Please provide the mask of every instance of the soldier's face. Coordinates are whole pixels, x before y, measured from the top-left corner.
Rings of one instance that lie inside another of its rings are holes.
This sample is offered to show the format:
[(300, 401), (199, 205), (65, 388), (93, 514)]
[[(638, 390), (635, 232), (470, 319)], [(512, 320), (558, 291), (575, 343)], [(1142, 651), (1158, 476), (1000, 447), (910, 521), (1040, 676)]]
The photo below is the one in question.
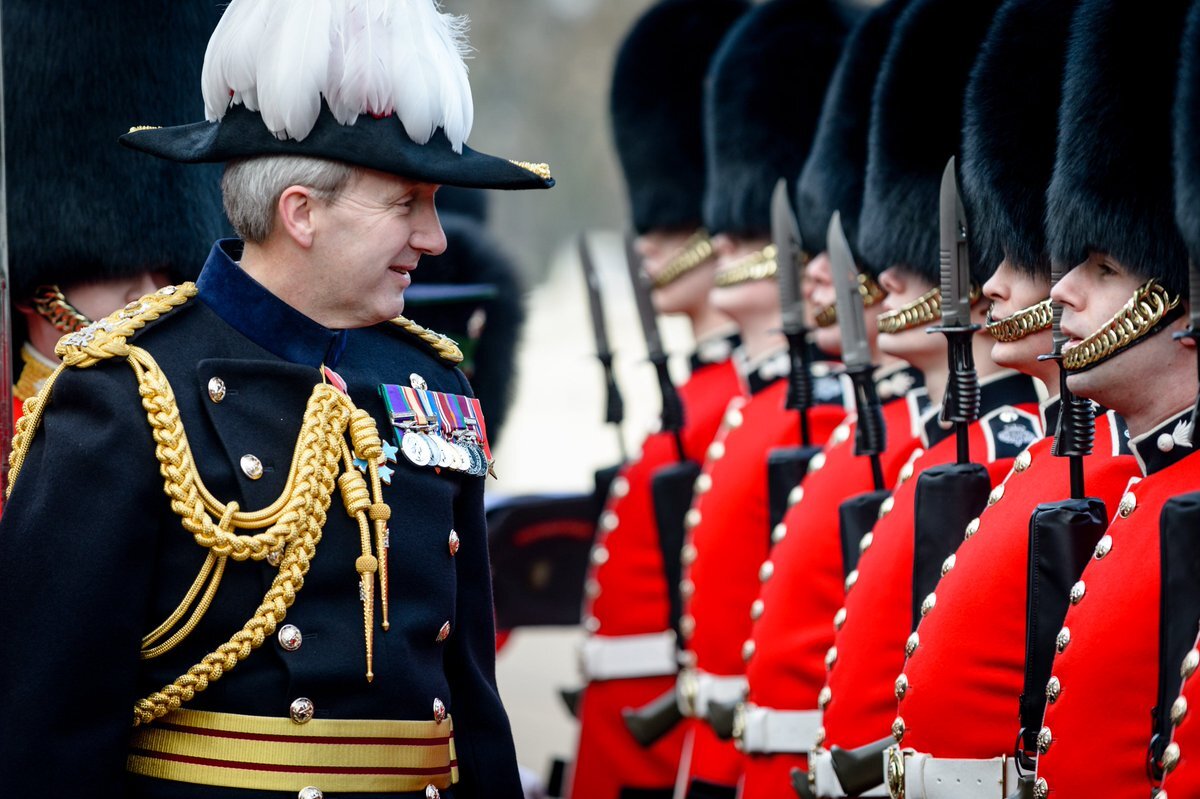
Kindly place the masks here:
[(63, 294), (78, 311), (92, 320), (99, 320), (147, 294), (167, 285), (168, 281), (166, 274), (158, 272), (143, 272), (134, 276), (107, 280), (102, 280), (73, 284), (63, 288)]
[(337, 198), (329, 202), (315, 202), (313, 252), (319, 273), (311, 277), (310, 301), (329, 311), (320, 318), (339, 319), (339, 327), (360, 327), (378, 323), (399, 315), (404, 307), (403, 295), (422, 255), (437, 255), (446, 249), (446, 241), (435, 207), (436, 184), (414, 182), (381, 172), (364, 170)]
[[(983, 286), (983, 294), (991, 304), (991, 318), (998, 321), (1040, 302), (1049, 296), (1050, 289), (1048, 277), (1032, 275), (1015, 267), (1006, 259), (1002, 262), (993, 275)], [(1038, 361), (1037, 356), (1050, 352), (1052, 347), (1051, 331), (1047, 329), (1027, 336), (1015, 342), (996, 342), (992, 349), (992, 358), (997, 364), (1033, 375), (1052, 385), (1057, 376), (1057, 365), (1051, 361)]]
[[(778, 319), (780, 308), (779, 293), (776, 280), (754, 280), (729, 287), (714, 287), (709, 296), (714, 307), (732, 318), (744, 327), (748, 320), (769, 323)], [(717, 272), (766, 247), (770, 243), (765, 239), (747, 239), (721, 234), (713, 238), (714, 247), (717, 254)]]
[(815, 313), (836, 304), (836, 294), (833, 282), (831, 262), (826, 252), (822, 252), (808, 262), (805, 268), (803, 286), (804, 290), (806, 315), (812, 314), (813, 320), (809, 322), (810, 329), (814, 329), (813, 339), (820, 349), (831, 354), (840, 354), (842, 350), (840, 328), (836, 325), (823, 328), (815, 327)]
[[(927, 368), (933, 359), (945, 360), (946, 340), (942, 335), (929, 335), (927, 324), (897, 333), (878, 333), (879, 348), (883, 353), (900, 358), (921, 369)], [(887, 296), (875, 306), (883, 312), (896, 310), (916, 300), (935, 287), (922, 277), (904, 267), (892, 266), (882, 272), (879, 278), (880, 285), (887, 292)]]
[[(664, 314), (699, 313), (708, 301), (708, 297), (716, 267), (715, 258), (686, 273), (666, 286), (654, 289), (652, 293), (653, 302), (657, 311)], [(652, 280), (656, 279), (672, 259), (681, 252), (694, 231), (686, 230), (654, 230), (638, 236), (635, 242), (635, 248), (643, 260), (643, 268)]]

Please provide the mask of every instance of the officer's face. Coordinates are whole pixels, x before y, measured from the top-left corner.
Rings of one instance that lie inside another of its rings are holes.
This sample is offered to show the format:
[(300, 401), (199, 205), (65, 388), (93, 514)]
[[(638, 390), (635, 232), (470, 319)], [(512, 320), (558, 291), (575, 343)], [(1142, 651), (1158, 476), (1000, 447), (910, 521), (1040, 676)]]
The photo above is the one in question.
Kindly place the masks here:
[[(652, 295), (655, 307), (659, 313), (668, 314), (686, 313), (694, 315), (700, 313), (708, 301), (708, 297), (716, 267), (715, 258), (686, 273), (666, 286), (654, 289)], [(638, 236), (635, 242), (635, 248), (643, 260), (643, 266), (652, 281), (659, 276), (670, 261), (682, 251), (694, 231), (684, 230), (654, 230)]]
[(806, 307), (806, 313), (811, 312), (814, 318), (809, 327), (815, 329), (813, 339), (820, 349), (831, 354), (841, 354), (841, 337), (838, 325), (823, 328), (815, 328), (815, 315), (819, 311), (836, 304), (836, 294), (833, 283), (831, 262), (826, 252), (822, 252), (808, 262), (804, 273), (805, 279), (803, 283)]
[(315, 201), (313, 251), (318, 274), (308, 276), (314, 284), (309, 298), (327, 312), (316, 318), (339, 319), (338, 327), (360, 327), (378, 323), (399, 315), (404, 307), (403, 294), (422, 255), (437, 255), (445, 250), (446, 240), (435, 209), (434, 196), (438, 185), (411, 181), (381, 172), (365, 170), (336, 198), (329, 202)]
[[(990, 314), (993, 320), (1001, 320), (1040, 302), (1049, 296), (1050, 287), (1048, 277), (1035, 276), (1016, 268), (1006, 258), (983, 287), (983, 292), (991, 307)], [(1050, 352), (1052, 347), (1051, 331), (1047, 329), (1013, 342), (996, 342), (992, 349), (992, 358), (998, 364), (1005, 367), (1016, 369), (1039, 378), (1046, 382), (1056, 380), (1057, 365), (1050, 361), (1038, 361), (1037, 356)]]

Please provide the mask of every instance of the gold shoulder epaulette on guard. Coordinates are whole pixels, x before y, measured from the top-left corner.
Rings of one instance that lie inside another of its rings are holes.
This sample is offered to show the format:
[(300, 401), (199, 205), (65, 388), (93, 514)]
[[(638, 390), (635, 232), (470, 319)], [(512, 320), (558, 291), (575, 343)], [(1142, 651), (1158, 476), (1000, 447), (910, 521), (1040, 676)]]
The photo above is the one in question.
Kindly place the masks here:
[(129, 353), (127, 339), (147, 324), (187, 302), (197, 291), (195, 283), (188, 282), (175, 286), (167, 286), (147, 295), (102, 319), (96, 321), (77, 331), (64, 336), (56, 345), (55, 354), (60, 357), (65, 365), (86, 368), (106, 359), (127, 357)]
[(430, 346), (438, 356), (450, 363), (456, 365), (462, 362), (464, 358), (463, 354), (457, 343), (449, 337), (426, 328), (402, 316), (391, 319), (391, 323)]

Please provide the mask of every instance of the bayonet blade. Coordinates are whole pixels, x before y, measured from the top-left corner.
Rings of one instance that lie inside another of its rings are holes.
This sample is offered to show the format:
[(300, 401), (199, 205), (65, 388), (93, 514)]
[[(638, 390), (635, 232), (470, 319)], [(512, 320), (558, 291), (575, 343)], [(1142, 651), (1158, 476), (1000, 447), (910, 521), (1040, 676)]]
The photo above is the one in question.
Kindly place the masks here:
[(858, 287), (858, 271), (840, 220), (840, 212), (835, 212), (831, 219), (827, 236), (827, 244), (836, 295), (836, 304), (842, 343), (842, 361), (848, 369), (865, 367), (871, 365), (871, 353), (866, 331), (863, 300)]
[(627, 235), (625, 241), (626, 262), (632, 286), (639, 318), (647, 345), (649, 360), (655, 362), (664, 355), (651, 294), (652, 289), (650, 281), (644, 270), (641, 257), (636, 250), (633, 237)]
[(578, 249), (581, 265), (584, 273), (590, 312), (597, 351), (597, 355), (601, 360), (610, 359), (612, 355), (610, 348), (601, 296), (601, 287), (589, 247), (586, 233), (580, 233), (578, 241)]
[(970, 296), (971, 284), (969, 258), (967, 247), (967, 222), (956, 179), (956, 159), (951, 157), (943, 173), (939, 198), (941, 291), (942, 319), (941, 325), (945, 327), (964, 327), (970, 324)]
[(781, 299), (783, 333), (790, 335), (800, 333), (805, 327), (803, 298), (801, 290), (801, 238), (797, 222), (791, 206), (788, 180), (780, 178), (775, 187), (771, 203), (771, 227), (773, 242), (776, 248), (777, 276)]

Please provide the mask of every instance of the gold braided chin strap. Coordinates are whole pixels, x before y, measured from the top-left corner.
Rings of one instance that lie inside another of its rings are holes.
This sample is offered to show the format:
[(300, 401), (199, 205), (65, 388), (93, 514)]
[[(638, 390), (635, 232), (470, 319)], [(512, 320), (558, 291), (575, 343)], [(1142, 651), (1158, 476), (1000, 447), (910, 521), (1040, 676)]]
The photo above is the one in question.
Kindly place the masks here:
[(739, 259), (730, 265), (719, 270), (714, 278), (714, 285), (719, 288), (727, 288), (753, 281), (767, 279), (775, 276), (777, 272), (776, 249), (775, 244), (769, 244), (761, 250), (749, 254)]
[(1008, 343), (1015, 342), (1035, 333), (1048, 329), (1052, 326), (1052, 311), (1051, 300), (1047, 298), (1034, 305), (1027, 307), (999, 320), (993, 320), (990, 306), (985, 326), (989, 334), (999, 342)]
[[(862, 298), (864, 308), (868, 308), (880, 302), (887, 296), (887, 292), (867, 273), (858, 273), (857, 278), (859, 294)], [(827, 328), (837, 324), (838, 319), (836, 303), (825, 307), (818, 311), (815, 318), (816, 325), (820, 328)]]
[[(940, 320), (942, 316), (941, 297), (940, 288), (936, 287), (898, 309), (881, 314), (878, 318), (878, 329), (880, 333), (896, 334)], [(981, 289), (973, 283), (969, 293), (969, 302), (973, 305), (982, 295)]]
[[(340, 487), (348, 514), (358, 520), (364, 551), (356, 563), (363, 595), (368, 680), (371, 676), (374, 575), (381, 565), (371, 552), (369, 531), (373, 528), (383, 556), (389, 507), (381, 501), (377, 464), (383, 455), (381, 439), (368, 412), (355, 408), (349, 397), (325, 382), (315, 386), (307, 404), (286, 485), (273, 505), (255, 512), (241, 512), (235, 503), (222, 504), (207, 490), (196, 467), (171, 386), (150, 353), (125, 341), (131, 333), (195, 295), (195, 285), (186, 284), (153, 294), (63, 340), (56, 350), (64, 362), (50, 377), (39, 394), (26, 403), (25, 413), (18, 423), (11, 460), (10, 493), (51, 397), (54, 383), (65, 367), (85, 368), (112, 358), (124, 358), (136, 374), (144, 411), (153, 430), (164, 490), (183, 526), (210, 555), (200, 576), (172, 616), (143, 640), (149, 648), (188, 613), (210, 571), (218, 582), (226, 560), (278, 560), (278, 573), (253, 616), (233, 636), (166, 687), (137, 702), (133, 710), (133, 726), (149, 723), (176, 709), (228, 672), (273, 634), (301, 588), (321, 537), (334, 487)], [(182, 640), (206, 610), (216, 586), (212, 583), (182, 629), (165, 644), (143, 650), (144, 659), (164, 653)], [(350, 465), (352, 456), (344, 437), (349, 428), (354, 454), (367, 462), (370, 481)], [(262, 531), (244, 535), (239, 530)], [(214, 556), (220, 564), (212, 569)]]
[(1173, 297), (1161, 284), (1152, 279), (1136, 289), (1129, 301), (1107, 322), (1078, 345), (1063, 352), (1063, 367), (1069, 371), (1077, 371), (1094, 366), (1112, 357), (1150, 333), (1168, 313), (1180, 305), (1180, 296)]
[(687, 239), (678, 252), (674, 254), (668, 262), (653, 280), (653, 288), (658, 289), (666, 287), (697, 268), (711, 259), (715, 252), (712, 242), (707, 230), (701, 229), (694, 233)]
[(83, 314), (70, 303), (57, 285), (44, 285), (37, 288), (32, 299), (34, 310), (51, 324), (55, 329), (64, 334), (72, 333), (84, 328), (91, 323), (90, 319)]

